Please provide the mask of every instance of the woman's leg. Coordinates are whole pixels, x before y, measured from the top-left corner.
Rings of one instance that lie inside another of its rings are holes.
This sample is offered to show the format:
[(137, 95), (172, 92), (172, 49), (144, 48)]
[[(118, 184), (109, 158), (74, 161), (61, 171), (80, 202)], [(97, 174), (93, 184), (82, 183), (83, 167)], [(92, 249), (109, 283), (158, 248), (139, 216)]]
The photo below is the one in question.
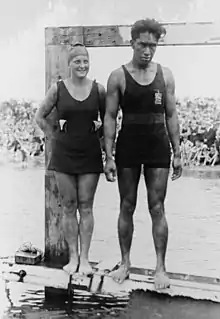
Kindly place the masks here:
[(78, 208), (80, 216), (79, 232), (80, 236), (80, 263), (79, 272), (84, 274), (88, 274), (92, 272), (92, 269), (89, 263), (89, 250), (91, 242), (93, 231), (94, 226), (93, 209), (94, 196), (96, 191), (99, 178), (99, 174), (83, 174), (78, 176)]
[(56, 181), (60, 195), (63, 212), (62, 224), (64, 232), (65, 240), (67, 241), (69, 249), (69, 255), (70, 259), (69, 262), (63, 269), (69, 273), (73, 273), (77, 271), (78, 266), (79, 262), (78, 253), (78, 227), (77, 214), (76, 216), (77, 210), (77, 188), (76, 177), (68, 175), (63, 173), (55, 172)]

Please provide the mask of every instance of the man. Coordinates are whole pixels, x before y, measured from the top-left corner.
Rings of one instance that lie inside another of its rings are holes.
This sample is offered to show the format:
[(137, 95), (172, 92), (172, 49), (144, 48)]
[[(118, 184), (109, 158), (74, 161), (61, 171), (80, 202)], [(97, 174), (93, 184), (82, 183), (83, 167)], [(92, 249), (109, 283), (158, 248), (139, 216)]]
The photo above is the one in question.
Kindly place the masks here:
[[(117, 173), (120, 196), (120, 212), (118, 222), (118, 232), (122, 258), (120, 267), (111, 274), (116, 282), (122, 283), (129, 276), (130, 259), (130, 251), (133, 233), (133, 216), (136, 206), (138, 185), (143, 164), (144, 177), (147, 189), (149, 210), (152, 218), (152, 229), (157, 259), (155, 275), (155, 288), (159, 289), (169, 287), (169, 279), (166, 273), (165, 258), (168, 235), (168, 228), (164, 210), (164, 202), (166, 194), (171, 155), (170, 146), (168, 135), (172, 146), (173, 154), (173, 172), (172, 179), (174, 180), (180, 177), (182, 171), (180, 155), (179, 126), (175, 101), (175, 86), (173, 76), (170, 70), (162, 67), (152, 61), (160, 37), (165, 33), (165, 29), (155, 20), (146, 19), (137, 21), (131, 29), (131, 44), (133, 51), (133, 58), (129, 63), (112, 72), (108, 80), (107, 90), (106, 113), (104, 121), (104, 128), (106, 159), (105, 172), (108, 181), (114, 181)], [(116, 120), (119, 104), (122, 110), (123, 116), (121, 129), (117, 140), (115, 161), (113, 155), (113, 145), (116, 134)]]
[(208, 123), (208, 125), (206, 131), (204, 135), (204, 142), (207, 144), (209, 148), (214, 144), (216, 136), (217, 129), (216, 124), (213, 125), (212, 123)]
[(196, 121), (194, 119), (191, 123), (190, 128), (190, 132), (189, 139), (195, 146), (195, 141), (197, 140), (198, 136), (198, 126)]

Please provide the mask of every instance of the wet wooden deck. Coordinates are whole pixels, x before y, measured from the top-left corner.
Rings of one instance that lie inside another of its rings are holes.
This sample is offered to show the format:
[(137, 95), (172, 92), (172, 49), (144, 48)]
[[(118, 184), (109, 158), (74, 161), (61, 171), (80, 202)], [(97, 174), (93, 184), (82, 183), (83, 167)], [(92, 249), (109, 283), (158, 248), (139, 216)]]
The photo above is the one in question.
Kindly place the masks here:
[[(168, 289), (156, 291), (154, 285), (153, 270), (136, 267), (131, 267), (130, 277), (121, 284), (114, 282), (109, 274), (110, 271), (117, 268), (117, 263), (112, 264), (104, 262), (99, 263), (95, 262), (91, 263), (94, 269), (94, 274), (90, 276), (83, 276), (77, 273), (71, 276), (66, 273), (62, 269), (46, 267), (45, 265), (26, 265), (16, 264), (11, 260), (5, 260), (1, 266), (3, 279), (9, 281), (22, 282), (30, 284), (36, 284), (59, 289), (65, 289), (74, 294), (74, 291), (83, 291), (98, 295), (117, 297), (124, 297), (129, 295), (132, 291), (139, 290), (147, 291), (165, 295), (172, 297), (178, 296), (191, 298), (195, 300), (207, 300), (220, 303), (220, 279), (218, 278), (198, 276), (188, 274), (174, 273), (168, 273), (171, 281), (171, 287)], [(20, 271), (25, 271), (26, 275), (22, 278), (20, 275)]]

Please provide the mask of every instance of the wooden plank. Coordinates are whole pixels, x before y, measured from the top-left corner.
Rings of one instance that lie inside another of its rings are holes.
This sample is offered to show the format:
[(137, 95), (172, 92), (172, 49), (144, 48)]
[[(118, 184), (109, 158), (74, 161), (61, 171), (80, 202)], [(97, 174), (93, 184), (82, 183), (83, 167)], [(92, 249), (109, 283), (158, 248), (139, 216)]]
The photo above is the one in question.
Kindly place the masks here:
[[(214, 284), (220, 284), (220, 278), (210, 277), (201, 276), (188, 274), (179, 273), (175, 273), (167, 272), (170, 278), (173, 279), (187, 281), (199, 282), (203, 283)], [(154, 272), (154, 270), (152, 269), (147, 269), (135, 267), (131, 267), (130, 271), (131, 271), (132, 274), (137, 275), (153, 276)]]
[[(96, 271), (93, 276), (88, 277), (78, 274), (74, 274), (72, 278), (72, 290), (86, 291), (95, 294), (118, 297), (125, 297), (133, 290), (140, 289), (152, 291), (155, 291), (154, 284), (154, 278), (150, 275), (143, 275), (132, 273), (130, 274), (130, 278), (121, 284), (116, 283), (112, 280), (111, 275), (100, 273), (96, 263), (92, 263), (96, 267)], [(218, 281), (213, 278), (204, 277), (194, 276), (194, 281), (188, 279), (187, 275), (171, 273), (170, 275), (171, 281), (171, 288), (165, 290), (157, 291), (159, 293), (164, 293), (173, 296), (179, 296), (190, 297), (194, 299), (211, 300), (220, 303), (220, 285)], [(23, 283), (35, 284), (62, 289), (67, 289), (69, 280), (69, 275), (60, 269), (49, 268), (42, 266), (32, 266), (12, 264), (4, 263), (2, 266), (2, 276), (4, 280), (13, 281), (18, 281), (20, 277), (16, 274), (21, 270), (25, 270), (27, 275), (23, 278)], [(145, 273), (151, 273), (151, 270), (145, 269)]]
[[(59, 45), (64, 44), (72, 45), (76, 40), (76, 33), (79, 39), (88, 47), (107, 47), (126, 46), (130, 46), (131, 35), (130, 37), (131, 25), (106, 25), (104, 26), (84, 26), (80, 27), (76, 26), (72, 26), (55, 28), (46, 28), (46, 45)], [(159, 45), (167, 46), (172, 45), (220, 45), (220, 26), (218, 23), (210, 22), (206, 22), (188, 23), (182, 22), (180, 23), (162, 23), (167, 31), (166, 36), (160, 40)]]
[(77, 26), (73, 27), (49, 27), (45, 28), (45, 45), (52, 45), (50, 44), (57, 45), (64, 44), (71, 45), (75, 43), (77, 41), (83, 42), (83, 27), (81, 26)]
[[(38, 274), (47, 276), (47, 274), (51, 274), (52, 270), (59, 273), (64, 271), (59, 268), (51, 267), (47, 267), (45, 263), (43, 263), (36, 265), (26, 265), (16, 264), (14, 258), (6, 258), (1, 262), (0, 267), (2, 271), (6, 269), (8, 270), (11, 269), (14, 271), (18, 271), (22, 269), (33, 275)], [(204, 284), (208, 284), (220, 286), (220, 278), (203, 276), (185, 274), (183, 273), (178, 273), (168, 272), (170, 279), (191, 282), (196, 282)], [(109, 272), (119, 264), (115, 259), (115, 263), (111, 262), (110, 259), (105, 262), (104, 260), (100, 262), (96, 262), (92, 261), (90, 263), (93, 269), (101, 275), (102, 275), (103, 271)], [(132, 276), (138, 278), (149, 278), (153, 278), (154, 273), (154, 269), (148, 269), (131, 266), (130, 271), (130, 277)]]

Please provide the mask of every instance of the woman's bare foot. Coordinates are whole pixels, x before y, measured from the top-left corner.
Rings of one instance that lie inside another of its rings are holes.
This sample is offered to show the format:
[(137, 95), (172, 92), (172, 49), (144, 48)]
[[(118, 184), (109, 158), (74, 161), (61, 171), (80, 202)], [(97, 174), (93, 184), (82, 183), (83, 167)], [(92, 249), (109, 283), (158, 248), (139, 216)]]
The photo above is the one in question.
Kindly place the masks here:
[(68, 264), (63, 267), (63, 270), (69, 274), (72, 274), (76, 272), (78, 267), (78, 260), (72, 259), (71, 259)]
[(80, 261), (79, 272), (78, 270), (79, 274), (85, 275), (89, 275), (94, 273), (94, 271), (88, 261)]
[(165, 289), (170, 287), (170, 280), (168, 276), (165, 271), (159, 271), (155, 273), (154, 281), (155, 285), (155, 289)]
[(120, 284), (124, 282), (129, 276), (129, 266), (125, 265), (126, 264), (121, 264), (117, 270), (113, 271), (109, 274), (115, 282), (120, 283)]

